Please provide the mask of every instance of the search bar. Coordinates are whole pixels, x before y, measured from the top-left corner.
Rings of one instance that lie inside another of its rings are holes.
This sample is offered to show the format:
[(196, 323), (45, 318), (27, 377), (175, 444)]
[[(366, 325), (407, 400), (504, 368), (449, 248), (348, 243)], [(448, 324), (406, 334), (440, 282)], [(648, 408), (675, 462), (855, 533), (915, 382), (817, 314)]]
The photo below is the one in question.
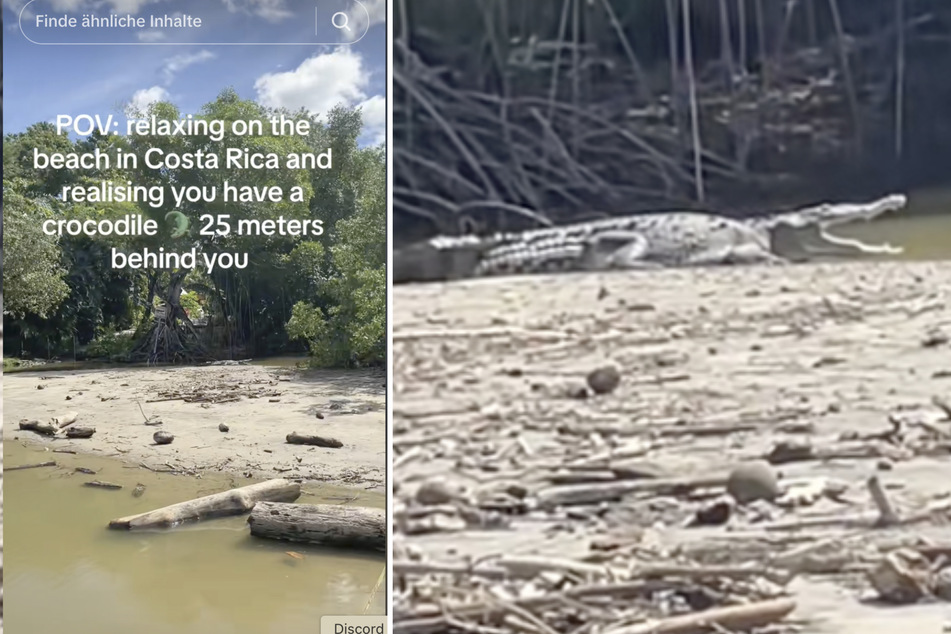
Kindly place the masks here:
[[(257, 5), (253, 3), (236, 8), (236, 3), (197, 3), (185, 13), (163, 10), (161, 3), (148, 5), (137, 13), (104, 9), (98, 10), (86, 8), (82, 11), (62, 11), (53, 0), (30, 0), (19, 10), (19, 29), (25, 39), (34, 44), (48, 46), (181, 46), (186, 45), (209, 46), (263, 46), (352, 45), (365, 37), (371, 26), (371, 15), (365, 4), (359, 0), (318, 0), (316, 4), (294, 0), (288, 4), (296, 7), (264, 14), (255, 12)], [(311, 22), (307, 16), (313, 9), (316, 22), (314, 29), (307, 27)], [(239, 33), (241, 41), (233, 41)]]
[(358, 41), (364, 37), (369, 29), (370, 23), (370, 13), (362, 3), (355, 1), (353, 5), (346, 10), (336, 10), (331, 13), (323, 3), (319, 3), (315, 10), (315, 35), (320, 39), (325, 39), (324, 31), (328, 25), (328, 14), (330, 14), (329, 26), (337, 31), (336, 36), (341, 40), (348, 43)]

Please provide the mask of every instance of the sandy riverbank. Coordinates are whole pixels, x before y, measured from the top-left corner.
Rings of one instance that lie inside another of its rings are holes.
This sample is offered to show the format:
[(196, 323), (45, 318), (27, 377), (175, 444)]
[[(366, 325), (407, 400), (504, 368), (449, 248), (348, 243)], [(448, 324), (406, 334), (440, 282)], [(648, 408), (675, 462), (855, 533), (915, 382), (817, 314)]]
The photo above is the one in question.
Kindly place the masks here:
[[(861, 263), (526, 277), (399, 287), (394, 291), (394, 438), (398, 505), (411, 504), (417, 484), (431, 478), (453, 481), (473, 495), (514, 480), (532, 496), (552, 483), (559, 466), (621, 448), (669, 477), (719, 473), (742, 460), (764, 455), (780, 437), (779, 423), (812, 423), (808, 436), (817, 447), (833, 446), (843, 434), (870, 434), (889, 430), (889, 414), (942, 421), (932, 396), (951, 397), (951, 349), (942, 336), (951, 335), (951, 262), (934, 263)], [(407, 545), (431, 562), (481, 561), (494, 555), (543, 554), (560, 557), (590, 556), (589, 541), (606, 531), (624, 530), (631, 540), (646, 529), (668, 549), (703, 541), (741, 556), (759, 543), (725, 535), (723, 528), (682, 530), (680, 523), (697, 501), (661, 497), (610, 503), (607, 511), (582, 507), (575, 516), (541, 515), (515, 520), (509, 530), (475, 530), (396, 537), (398, 554)], [(810, 621), (801, 631), (852, 634), (937, 631), (951, 615), (947, 603), (885, 609), (862, 602), (870, 588), (862, 576), (804, 575), (787, 588), (799, 606), (793, 616)], [(951, 493), (948, 482), (949, 456), (919, 456), (888, 461), (889, 471), (879, 471), (881, 458), (809, 460), (781, 466), (783, 477), (831, 477), (848, 484), (847, 506), (825, 505), (778, 513), (778, 517), (874, 510), (863, 483), (877, 472), (901, 509), (913, 509)], [(620, 367), (623, 379), (615, 393), (582, 400), (570, 396), (590, 370), (609, 362)], [(740, 425), (742, 431), (701, 436), (671, 431), (672, 426)], [(938, 527), (925, 524), (897, 531), (895, 537), (940, 536)], [(841, 553), (883, 533), (860, 531), (842, 542)], [(846, 530), (834, 526), (813, 538), (847, 538)], [(406, 616), (414, 611), (409, 597), (396, 609)], [(651, 426), (670, 433), (654, 438)], [(934, 423), (951, 432), (948, 421)]]
[[(386, 465), (385, 404), (385, 375), (380, 371), (303, 371), (255, 366), (227, 366), (109, 369), (105, 370), (25, 372), (4, 375), (4, 438), (9, 441), (47, 444), (51, 450), (68, 450), (117, 458), (153, 469), (189, 472), (218, 471), (259, 479), (282, 477), (383, 491)], [(90, 440), (49, 439), (17, 428), (21, 419), (47, 420), (70, 411), (80, 414), (76, 425), (96, 427), (96, 433)], [(292, 432), (337, 438), (344, 446), (336, 449), (286, 444), (285, 436)], [(160, 429), (176, 436), (170, 445), (155, 445), (151, 436)], [(161, 425), (145, 425), (146, 417), (163, 421)], [(227, 424), (229, 432), (218, 431), (220, 423)]]

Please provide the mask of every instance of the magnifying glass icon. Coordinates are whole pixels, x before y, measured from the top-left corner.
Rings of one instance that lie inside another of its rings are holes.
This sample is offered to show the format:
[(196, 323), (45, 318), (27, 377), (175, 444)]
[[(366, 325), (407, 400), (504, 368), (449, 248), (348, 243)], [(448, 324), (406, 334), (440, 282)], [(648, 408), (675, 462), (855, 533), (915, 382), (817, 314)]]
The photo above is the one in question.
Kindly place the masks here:
[(347, 14), (343, 12), (338, 12), (332, 15), (332, 23), (335, 28), (340, 29), (344, 29), (348, 31), (351, 31), (348, 24), (349, 22), (349, 18)]

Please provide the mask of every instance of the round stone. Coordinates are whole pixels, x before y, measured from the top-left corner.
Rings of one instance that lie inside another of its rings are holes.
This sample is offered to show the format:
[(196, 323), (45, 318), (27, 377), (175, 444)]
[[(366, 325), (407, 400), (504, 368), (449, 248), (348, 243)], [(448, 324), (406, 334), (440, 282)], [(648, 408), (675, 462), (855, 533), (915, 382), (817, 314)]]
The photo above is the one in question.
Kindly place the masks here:
[(450, 485), (442, 480), (431, 479), (423, 482), (415, 492), (415, 496), (416, 502), (422, 505), (430, 506), (446, 504), (456, 499), (458, 495)]
[(619, 385), (621, 378), (619, 370), (613, 366), (604, 366), (590, 372), (587, 376), (587, 384), (595, 394), (606, 394), (614, 391)]
[(743, 464), (733, 469), (729, 475), (726, 487), (728, 493), (740, 504), (747, 504), (759, 500), (767, 500), (772, 501), (780, 495), (780, 489), (776, 475), (771, 465), (764, 461), (755, 461)]

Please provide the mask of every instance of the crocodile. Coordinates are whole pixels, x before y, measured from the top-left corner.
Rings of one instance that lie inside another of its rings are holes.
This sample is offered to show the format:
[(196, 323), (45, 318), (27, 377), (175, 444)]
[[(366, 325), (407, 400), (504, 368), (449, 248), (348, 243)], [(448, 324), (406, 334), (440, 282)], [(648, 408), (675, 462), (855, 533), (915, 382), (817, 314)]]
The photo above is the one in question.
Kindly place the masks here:
[(659, 212), (621, 216), (580, 223), (486, 236), (441, 236), (394, 251), (394, 283), (448, 280), (496, 275), (552, 272), (626, 270), (750, 264), (784, 264), (821, 257), (857, 257), (901, 254), (903, 248), (886, 244), (868, 244), (856, 239), (837, 236), (830, 232), (831, 227), (861, 220), (868, 221), (905, 207), (907, 200), (903, 194), (893, 194), (868, 203), (823, 204), (812, 207), (742, 220), (695, 211)]

